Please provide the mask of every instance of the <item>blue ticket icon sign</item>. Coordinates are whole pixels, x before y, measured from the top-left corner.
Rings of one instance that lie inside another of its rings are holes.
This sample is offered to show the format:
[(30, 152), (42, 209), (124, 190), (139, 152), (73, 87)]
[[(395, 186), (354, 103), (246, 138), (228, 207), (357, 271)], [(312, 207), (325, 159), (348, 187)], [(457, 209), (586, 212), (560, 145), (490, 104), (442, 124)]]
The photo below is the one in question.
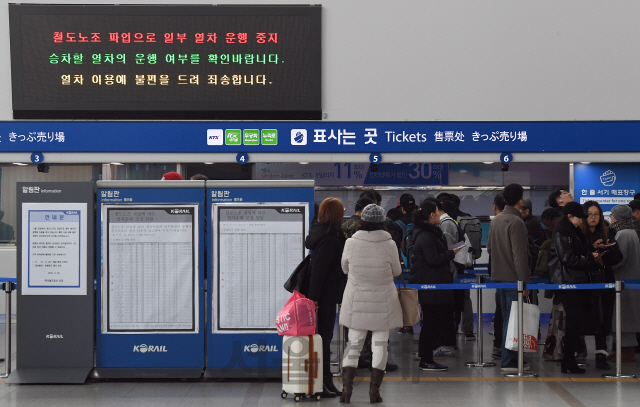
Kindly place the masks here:
[(600, 180), (604, 186), (613, 186), (616, 180), (616, 174), (612, 171), (610, 170), (606, 170), (600, 178)]

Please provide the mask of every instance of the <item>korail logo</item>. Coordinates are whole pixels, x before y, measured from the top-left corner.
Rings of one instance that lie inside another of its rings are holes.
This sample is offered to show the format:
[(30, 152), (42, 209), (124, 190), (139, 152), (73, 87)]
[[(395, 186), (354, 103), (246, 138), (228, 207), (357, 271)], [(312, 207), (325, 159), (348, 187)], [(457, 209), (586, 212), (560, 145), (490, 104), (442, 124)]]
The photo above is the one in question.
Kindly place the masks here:
[(307, 145), (307, 130), (305, 129), (292, 129), (291, 132), (291, 144), (294, 145)]
[(301, 213), (301, 208), (281, 208), (280, 211), (280, 213)]
[(472, 288), (475, 289), (487, 288), (488, 287), (484, 284), (472, 284)]
[(133, 348), (133, 352), (146, 353), (150, 353), (154, 352), (159, 353), (164, 353), (168, 352), (165, 345), (159, 346), (142, 344), (140, 345), (135, 345)]
[(261, 345), (254, 344), (250, 345), (245, 345), (244, 348), (244, 352), (254, 353), (265, 352), (278, 352), (277, 346), (275, 345)]
[(48, 339), (64, 339), (62, 334), (47, 334), (45, 338)]
[(606, 288), (608, 289), (615, 288), (615, 284), (611, 283), (609, 283), (605, 285), (605, 289)]
[(434, 285), (423, 285), (422, 284), (421, 289), (436, 289), (436, 286)]
[(616, 174), (612, 171), (610, 170), (606, 170), (600, 178), (600, 180), (604, 186), (613, 186), (616, 180)]
[(575, 285), (560, 284), (559, 287), (561, 289), (577, 289), (577, 286)]
[(207, 132), (207, 144), (210, 145), (223, 145), (224, 134), (222, 129), (208, 129)]

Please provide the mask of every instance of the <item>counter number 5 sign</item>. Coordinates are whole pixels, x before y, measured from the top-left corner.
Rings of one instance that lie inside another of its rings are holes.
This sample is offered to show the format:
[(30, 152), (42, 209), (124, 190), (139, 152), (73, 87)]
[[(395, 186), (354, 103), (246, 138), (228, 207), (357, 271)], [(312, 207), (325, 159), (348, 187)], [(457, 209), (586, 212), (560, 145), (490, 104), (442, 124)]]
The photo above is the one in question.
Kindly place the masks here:
[(380, 164), (382, 161), (382, 157), (380, 153), (371, 153), (369, 159), (371, 164)]

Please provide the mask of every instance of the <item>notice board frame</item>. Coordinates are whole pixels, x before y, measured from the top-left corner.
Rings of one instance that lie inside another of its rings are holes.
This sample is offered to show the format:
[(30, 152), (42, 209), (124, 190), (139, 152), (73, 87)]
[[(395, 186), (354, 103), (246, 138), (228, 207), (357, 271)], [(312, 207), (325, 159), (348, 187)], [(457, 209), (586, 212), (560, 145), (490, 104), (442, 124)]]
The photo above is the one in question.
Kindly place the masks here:
[[(205, 326), (204, 293), (204, 221), (204, 181), (153, 181), (97, 181), (96, 229), (98, 238), (96, 262), (97, 271), (96, 314), (96, 322), (101, 321), (101, 310), (102, 281), (101, 264), (103, 259), (101, 238), (103, 234), (102, 204), (124, 203), (129, 204), (162, 204), (167, 205), (198, 204), (198, 216), (200, 220), (198, 225), (198, 274), (199, 288), (198, 303), (199, 333), (179, 333), (163, 332), (150, 334), (136, 332), (125, 334), (103, 333), (100, 323), (96, 323), (95, 329), (96, 341), (96, 365), (92, 377), (97, 378), (196, 378), (201, 377), (205, 362), (205, 332), (202, 327)], [(152, 347), (155, 351), (141, 351), (141, 345)]]
[[(94, 213), (92, 209), (95, 201), (94, 184), (90, 182), (17, 182), (17, 254), (17, 306), (20, 311), (20, 328), (17, 333), (17, 368), (8, 378), (7, 383), (84, 383), (94, 365), (94, 357), (95, 293), (91, 283), (95, 277), (94, 258)], [(22, 252), (25, 244), (24, 231), (22, 227), (23, 203), (78, 203), (86, 205), (86, 263), (84, 283), (86, 291), (84, 295), (22, 295), (21, 287), (27, 284), (23, 279), (22, 266)]]
[[(207, 318), (207, 348), (205, 377), (218, 378), (280, 378), (282, 373), (282, 338), (276, 331), (259, 333), (236, 331), (214, 333), (212, 325), (213, 318)], [(206, 197), (207, 213), (211, 214), (212, 203), (223, 202), (267, 203), (272, 202), (304, 202), (309, 204), (308, 223), (313, 218), (314, 180), (234, 180), (232, 181), (206, 181)], [(213, 231), (212, 219), (208, 219), (207, 232), (207, 289), (209, 294), (206, 307), (209, 315), (213, 307), (213, 302), (217, 301), (213, 285), (214, 278), (213, 271), (214, 254), (212, 249)], [(222, 198), (217, 197), (222, 191)], [(224, 191), (229, 195), (225, 197)]]

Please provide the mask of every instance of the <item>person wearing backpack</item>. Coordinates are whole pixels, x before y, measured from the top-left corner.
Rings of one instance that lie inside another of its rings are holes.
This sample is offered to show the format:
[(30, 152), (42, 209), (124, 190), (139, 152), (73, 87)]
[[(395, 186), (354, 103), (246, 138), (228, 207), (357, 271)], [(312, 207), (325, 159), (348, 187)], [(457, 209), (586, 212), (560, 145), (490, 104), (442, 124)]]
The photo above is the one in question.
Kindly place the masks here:
[[(413, 254), (414, 260), (411, 267), (409, 282), (413, 284), (451, 284), (453, 277), (451, 273), (450, 264), (459, 249), (449, 250), (441, 228), (439, 228), (441, 216), (443, 212), (437, 200), (426, 198), (415, 215), (415, 228), (413, 232)], [(441, 333), (448, 330), (453, 322), (451, 309), (454, 303), (453, 290), (420, 290), (418, 293), (424, 319), (419, 341), (419, 350), (418, 354), (420, 361), (419, 370), (435, 372), (447, 370), (449, 368), (434, 361), (434, 356), (438, 356), (437, 350), (441, 340)]]
[[(473, 309), (470, 296), (470, 290), (466, 289), (464, 290), (455, 290), (454, 295), (456, 304), (455, 309), (455, 325), (456, 329), (460, 325), (466, 340), (475, 340), (476, 338), (473, 329)], [(451, 229), (451, 233), (455, 233), (454, 237), (456, 241), (464, 241), (465, 233), (455, 219), (461, 217), (462, 213), (453, 201), (442, 201), (443, 210), (450, 216), (451, 221), (455, 222), (457, 226), (456, 231), (449, 227), (451, 222), (446, 226)], [(454, 262), (458, 276), (465, 273), (465, 269), (470, 265), (459, 263), (454, 257)], [(472, 247), (465, 247), (463, 250), (469, 251)]]
[(545, 234), (540, 222), (532, 213), (532, 204), (529, 199), (525, 199), (520, 210), (522, 215), (522, 219), (527, 229), (529, 240), (529, 263), (532, 275), (535, 274), (535, 268), (537, 261), (539, 249), (545, 241)]
[[(400, 248), (401, 257), (405, 268), (411, 268), (411, 260), (410, 251), (412, 245), (413, 221), (413, 215), (417, 208), (414, 197), (410, 194), (406, 193), (401, 195), (400, 200), (400, 206), (402, 210), (402, 217), (394, 222), (396, 229), (401, 231)], [(398, 329), (398, 332), (403, 333), (413, 334), (413, 327), (405, 326)]]

